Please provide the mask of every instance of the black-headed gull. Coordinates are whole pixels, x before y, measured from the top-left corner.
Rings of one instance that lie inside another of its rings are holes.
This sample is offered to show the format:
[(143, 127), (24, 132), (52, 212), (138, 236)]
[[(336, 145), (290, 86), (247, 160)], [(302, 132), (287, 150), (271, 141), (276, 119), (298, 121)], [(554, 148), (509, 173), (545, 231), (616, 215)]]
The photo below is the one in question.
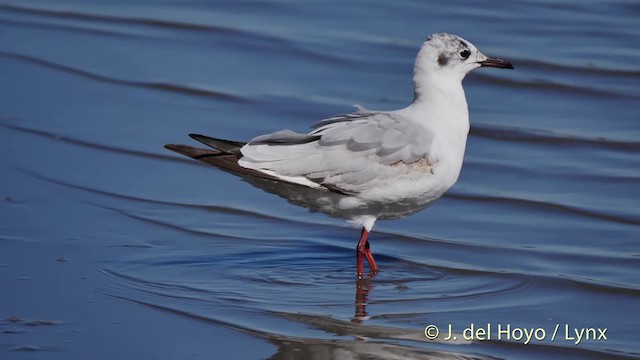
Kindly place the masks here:
[(363, 229), (357, 247), (357, 274), (362, 277), (365, 257), (373, 272), (379, 270), (369, 247), (368, 235), (377, 219), (393, 219), (409, 215), (423, 209), (439, 198), (456, 182), (462, 166), (469, 126), (469, 114), (462, 81), (466, 74), (479, 67), (514, 68), (508, 61), (485, 56), (471, 43), (455, 35), (444, 33), (430, 35), (423, 44), (416, 58), (413, 78), (415, 89), (413, 102), (405, 108), (393, 111), (372, 111), (360, 108), (354, 113), (332, 117), (315, 123), (311, 132), (304, 134), (284, 130), (257, 137), (248, 142), (229, 141), (193, 134), (189, 136), (216, 150), (168, 144), (167, 148), (193, 158), (204, 161), (243, 177), (255, 185), (286, 198), (291, 202), (329, 215), (344, 218)]

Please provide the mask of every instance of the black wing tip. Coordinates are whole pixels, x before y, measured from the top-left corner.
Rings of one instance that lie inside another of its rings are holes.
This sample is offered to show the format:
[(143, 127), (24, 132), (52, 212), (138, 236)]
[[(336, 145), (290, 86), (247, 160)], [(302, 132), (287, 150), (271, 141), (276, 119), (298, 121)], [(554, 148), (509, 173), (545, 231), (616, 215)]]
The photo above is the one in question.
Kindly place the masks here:
[(208, 136), (203, 135), (194, 133), (189, 133), (188, 136), (193, 139), (203, 144), (213, 148), (217, 150), (221, 150), (213, 144), (212, 145), (212, 141), (216, 141), (219, 139), (212, 138)]

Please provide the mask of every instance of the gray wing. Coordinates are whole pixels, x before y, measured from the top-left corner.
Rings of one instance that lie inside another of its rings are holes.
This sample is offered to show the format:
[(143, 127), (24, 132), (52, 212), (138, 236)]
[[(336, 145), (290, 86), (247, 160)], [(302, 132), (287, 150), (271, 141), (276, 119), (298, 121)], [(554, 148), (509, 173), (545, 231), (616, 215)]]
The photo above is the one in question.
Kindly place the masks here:
[(349, 194), (357, 193), (376, 186), (381, 182), (407, 172), (396, 164), (411, 164), (423, 159), (430, 162), (429, 153), (434, 135), (425, 129), (394, 113), (362, 111), (356, 113), (339, 116), (323, 120), (314, 125), (315, 129), (308, 134), (300, 134), (287, 130), (261, 136), (251, 141), (241, 149), (243, 157), (238, 161), (241, 166), (262, 171), (291, 182), (295, 182), (312, 187), (319, 186)]

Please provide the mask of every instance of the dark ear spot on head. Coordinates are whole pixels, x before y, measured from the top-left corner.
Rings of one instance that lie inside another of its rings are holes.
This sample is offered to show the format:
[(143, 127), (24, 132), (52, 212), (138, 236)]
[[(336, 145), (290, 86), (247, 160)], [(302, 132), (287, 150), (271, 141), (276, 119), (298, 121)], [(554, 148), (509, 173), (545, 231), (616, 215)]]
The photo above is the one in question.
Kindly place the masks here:
[(438, 58), (437, 60), (439, 65), (442, 66), (443, 66), (447, 65), (448, 61), (447, 57), (443, 54), (441, 53)]

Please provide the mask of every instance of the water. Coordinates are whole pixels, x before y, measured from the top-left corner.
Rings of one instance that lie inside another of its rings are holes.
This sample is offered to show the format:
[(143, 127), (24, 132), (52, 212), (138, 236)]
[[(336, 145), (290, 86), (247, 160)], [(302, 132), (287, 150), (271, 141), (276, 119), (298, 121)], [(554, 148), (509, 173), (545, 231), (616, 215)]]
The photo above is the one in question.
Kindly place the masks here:
[[(396, 358), (459, 359), (640, 358), (637, 339), (640, 290), (640, 206), (640, 127), (638, 122), (640, 35), (637, 1), (567, 1), (473, 2), (376, 1), (372, 2), (132, 2), (0, 1), (0, 285), (0, 351), (2, 359), (103, 358), (385, 359)], [(353, 103), (380, 110), (403, 108), (412, 97), (411, 70), (419, 45), (429, 33), (447, 31), (466, 37), (487, 54), (512, 60), (517, 70), (478, 69), (464, 81), (473, 125), (462, 175), (450, 193), (427, 210), (405, 219), (378, 223), (370, 239), (382, 272), (356, 281), (354, 251), (359, 232), (339, 220), (306, 212), (233, 176), (162, 149), (165, 143), (196, 144), (185, 135), (192, 131), (241, 141), (282, 127), (304, 132), (317, 119), (352, 110)], [(497, 339), (497, 326), (545, 331), (544, 339), (506, 338)], [(464, 341), (464, 329), (490, 328), (491, 340)], [(593, 328), (595, 339), (567, 340), (565, 329)], [(440, 338), (429, 342), (423, 332), (431, 323), (440, 329)], [(445, 340), (450, 324), (458, 341)], [(596, 330), (607, 328), (605, 341)]]

